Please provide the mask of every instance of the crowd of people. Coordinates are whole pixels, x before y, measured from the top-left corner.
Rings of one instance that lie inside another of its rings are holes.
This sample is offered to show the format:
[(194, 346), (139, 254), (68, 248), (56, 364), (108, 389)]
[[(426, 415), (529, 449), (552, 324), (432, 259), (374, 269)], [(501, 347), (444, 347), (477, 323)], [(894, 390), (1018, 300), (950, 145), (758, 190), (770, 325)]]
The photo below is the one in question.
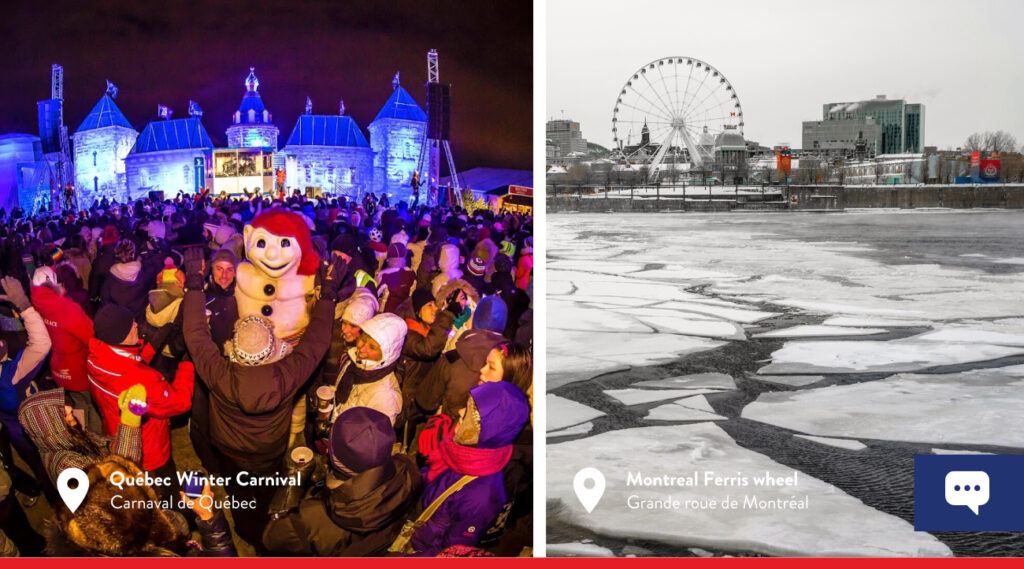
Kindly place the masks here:
[[(264, 555), (368, 556), (373, 555), (461, 556), (528, 553), (532, 534), (532, 218), (522, 213), (366, 199), (310, 198), (297, 194), (275, 198), (190, 195), (120, 204), (104, 201), (76, 213), (0, 216), (0, 555), (234, 555), (241, 551)], [(61, 471), (79, 467), (90, 480), (85, 500), (72, 512), (55, 490)], [(41, 496), (51, 505), (44, 530), (28, 521)], [(185, 470), (205, 481), (196, 488), (180, 482)], [(144, 480), (138, 484), (114, 484), (117, 479)]]

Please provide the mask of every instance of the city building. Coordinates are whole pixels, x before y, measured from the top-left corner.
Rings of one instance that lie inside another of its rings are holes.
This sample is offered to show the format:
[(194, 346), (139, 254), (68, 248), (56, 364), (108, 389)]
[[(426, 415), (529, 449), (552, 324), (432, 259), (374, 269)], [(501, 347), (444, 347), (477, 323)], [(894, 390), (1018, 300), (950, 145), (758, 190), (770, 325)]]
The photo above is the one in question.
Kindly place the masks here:
[(843, 183), (847, 185), (867, 185), (916, 184), (924, 182), (928, 168), (928, 160), (924, 154), (916, 153), (881, 155), (872, 159), (858, 160), (847, 162), (842, 166), (843, 174)]
[[(378, 194), (384, 191), (394, 199), (410, 200), (412, 191), (411, 184), (413, 175), (420, 167), (421, 150), (426, 142), (427, 128), (427, 115), (408, 92), (400, 85), (398, 73), (392, 82), (393, 92), (368, 127), (373, 155), (373, 191)], [(424, 170), (428, 160), (424, 157)]]
[(582, 136), (579, 123), (571, 120), (559, 119), (561, 120), (549, 120), (546, 125), (546, 138), (551, 140), (553, 144), (558, 147), (560, 156), (567, 156), (573, 153), (578, 153), (585, 154), (587, 151), (587, 145), (586, 141)]
[(741, 183), (746, 178), (748, 151), (746, 142), (735, 125), (725, 125), (723, 131), (716, 136), (714, 144), (715, 166), (714, 173), (720, 176), (723, 184)]
[(266, 109), (258, 91), (259, 81), (254, 72), (254, 68), (250, 66), (250, 73), (244, 82), (246, 90), (238, 110), (233, 114), (233, 124), (225, 130), (229, 148), (252, 147), (259, 147), (277, 150), (279, 130), (273, 123), (272, 114)]
[(135, 143), (138, 134), (115, 103), (116, 89), (111, 84), (72, 136), (75, 168), (75, 182), (79, 204), (87, 206), (100, 196), (104, 195), (122, 200), (126, 197), (127, 185), (125, 167), (125, 159)]
[(911, 104), (902, 99), (888, 99), (882, 94), (874, 99), (854, 102), (827, 103), (823, 105), (822, 121), (807, 121), (803, 123), (803, 151), (828, 155), (852, 155), (858, 151), (858, 141), (862, 141), (862, 147), (868, 156), (888, 154), (919, 153), (923, 151), (925, 133), (924, 129), (925, 111), (923, 104)]
[[(313, 115), (311, 106), (307, 106), (307, 113), (299, 116), (285, 146), (278, 154), (284, 156), (286, 182), (289, 189), (299, 189), (310, 195), (316, 195), (321, 193), (350, 195), (359, 198), (374, 188), (374, 152), (352, 117), (340, 115)], [(339, 111), (344, 112), (343, 102)], [(418, 148), (414, 160), (418, 158)]]
[(872, 117), (864, 117), (856, 119), (809, 121), (803, 122), (803, 149), (811, 153), (822, 155), (851, 156), (856, 152), (858, 143), (862, 143), (868, 156), (873, 156), (879, 153), (881, 144), (882, 134), (881, 125), (877, 124)]
[[(128, 201), (147, 197), (150, 192), (163, 192), (168, 199), (181, 191), (193, 193), (206, 186), (207, 159), (214, 147), (199, 116), (179, 119), (159, 119), (151, 122), (143, 129), (125, 160)], [(111, 196), (121, 201), (121, 196)]]

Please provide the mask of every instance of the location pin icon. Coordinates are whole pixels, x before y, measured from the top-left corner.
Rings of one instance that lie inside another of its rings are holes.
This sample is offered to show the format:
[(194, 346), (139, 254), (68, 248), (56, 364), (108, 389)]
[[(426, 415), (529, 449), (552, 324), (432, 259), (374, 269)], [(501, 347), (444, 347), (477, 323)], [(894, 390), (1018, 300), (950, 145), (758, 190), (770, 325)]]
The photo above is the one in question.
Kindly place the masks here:
[[(82, 503), (87, 493), (89, 486), (89, 481), (87, 476), (81, 469), (75, 468), (67, 468), (60, 473), (57, 480), (57, 488), (61, 497), (71, 512), (74, 513)], [(73, 481), (77, 482), (76, 488), (71, 488), (69, 485)]]
[[(602, 473), (595, 468), (587, 467), (578, 471), (574, 478), (573, 484), (574, 490), (579, 500), (588, 513), (591, 513), (601, 499), (606, 486), (605, 479)], [(591, 487), (587, 487), (587, 482), (592, 482)]]

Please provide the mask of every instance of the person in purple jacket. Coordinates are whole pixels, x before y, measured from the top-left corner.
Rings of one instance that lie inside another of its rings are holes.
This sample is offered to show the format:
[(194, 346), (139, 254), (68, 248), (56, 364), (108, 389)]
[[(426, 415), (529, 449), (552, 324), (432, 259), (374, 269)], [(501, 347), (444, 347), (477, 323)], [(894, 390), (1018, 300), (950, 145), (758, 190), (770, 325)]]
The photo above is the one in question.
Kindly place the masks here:
[(496, 520), (507, 501), (502, 472), (512, 455), (514, 441), (527, 422), (530, 411), (526, 397), (520, 389), (507, 382), (483, 383), (472, 390), (466, 407), (460, 414), (460, 419), (453, 430), (429, 453), (427, 465), (422, 472), (425, 483), (422, 502), (425, 509), (446, 490), (467, 475), (476, 477), (444, 502), (427, 523), (420, 527), (412, 537), (411, 544), (419, 556), (434, 556), (452, 545), (476, 545)]

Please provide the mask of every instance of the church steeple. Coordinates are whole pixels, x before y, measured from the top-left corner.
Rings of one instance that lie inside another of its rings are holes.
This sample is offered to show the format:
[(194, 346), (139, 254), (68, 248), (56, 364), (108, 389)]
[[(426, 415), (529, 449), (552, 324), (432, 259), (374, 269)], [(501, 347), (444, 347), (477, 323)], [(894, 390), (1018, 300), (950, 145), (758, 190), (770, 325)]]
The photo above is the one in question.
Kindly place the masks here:
[(646, 118), (641, 132), (641, 139), (640, 146), (646, 146), (650, 144), (650, 132), (647, 123)]
[(259, 81), (254, 72), (254, 67), (250, 67), (250, 72), (244, 83), (246, 88), (248, 92), (257, 92), (259, 85)]

